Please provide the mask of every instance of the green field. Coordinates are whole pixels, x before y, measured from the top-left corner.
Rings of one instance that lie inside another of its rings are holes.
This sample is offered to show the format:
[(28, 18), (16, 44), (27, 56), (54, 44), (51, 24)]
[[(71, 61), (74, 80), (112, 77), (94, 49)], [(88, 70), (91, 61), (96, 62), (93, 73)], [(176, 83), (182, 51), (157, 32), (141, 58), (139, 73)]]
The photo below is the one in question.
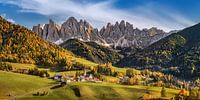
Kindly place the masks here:
[[(6, 72), (0, 71), (0, 99), (7, 98), (12, 98), (14, 96), (25, 96), (30, 93), (36, 91), (41, 90), (39, 91), (44, 90), (50, 89), (48, 88), (54, 84), (56, 84), (56, 82), (48, 79), (41, 78), (34, 76), (27, 75), (14, 73), (10, 72)], [(7, 96), (10, 95), (12, 96)]]
[[(50, 68), (48, 67), (31, 64), (27, 64), (17, 63), (6, 62), (10, 64), (11, 64), (13, 68), (18, 69), (25, 69), (38, 68), (42, 70), (42, 69), (49, 70), (50, 74), (53, 75), (55, 74), (55, 70), (50, 70)], [(94, 66), (97, 66), (97, 64), (89, 61), (87, 60), (82, 59), (78, 58), (77, 57), (78, 60), (77, 61), (82, 63), (86, 65), (92, 66), (96, 67)], [(115, 69), (115, 71), (120, 72), (124, 72), (128, 69), (126, 68), (119, 68), (112, 66), (113, 69)], [(70, 72), (64, 72), (67, 73), (72, 73)], [(57, 71), (56, 73), (58, 73)]]
[(83, 58), (73, 58), (78, 62), (88, 66), (97, 66), (97, 64), (88, 60), (86, 60)]
[[(50, 79), (41, 78), (39, 77), (21, 74), (0, 71), (0, 99), (9, 99), (13, 98), (13, 96), (16, 96), (17, 100), (74, 100), (78, 99), (85, 100), (89, 99), (96, 100), (103, 100), (101, 99), (111, 100), (115, 99), (116, 100), (122, 100), (120, 99), (127, 100), (131, 100), (136, 99), (146, 94), (146, 86), (129, 86), (110, 83), (91, 83), (87, 82), (77, 83), (79, 82), (70, 83), (68, 86), (51, 89), (53, 87), (58, 85), (58, 83)], [(160, 92), (161, 88), (159, 87), (151, 87), (147, 90), (149, 90), (152, 96), (160, 97)], [(167, 96), (171, 97), (175, 94), (177, 94), (179, 90), (170, 89), (166, 89), (168, 95)], [(42, 96), (34, 96), (32, 95), (38, 92), (42, 93), (44, 91), (48, 92), (48, 95)], [(7, 96), (10, 94), (11, 96)]]

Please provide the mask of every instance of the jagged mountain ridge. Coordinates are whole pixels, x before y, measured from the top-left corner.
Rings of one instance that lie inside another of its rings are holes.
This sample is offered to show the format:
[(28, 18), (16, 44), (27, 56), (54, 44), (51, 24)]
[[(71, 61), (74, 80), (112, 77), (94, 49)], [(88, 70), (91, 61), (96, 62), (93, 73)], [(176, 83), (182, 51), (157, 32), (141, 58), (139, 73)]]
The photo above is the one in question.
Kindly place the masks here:
[(98, 30), (93, 28), (87, 21), (80, 20), (79, 23), (74, 17), (70, 17), (69, 19), (60, 26), (50, 19), (48, 24), (46, 24), (43, 26), (40, 24), (36, 25), (38, 26), (33, 26), (33, 31), (39, 34), (39, 36), (48, 41), (53, 42), (59, 44), (69, 39), (75, 38), (80, 39), (87, 41), (91, 41), (102, 40), (97, 36)]
[(170, 34), (158, 29), (154, 27), (150, 29), (145, 29), (141, 30), (137, 28), (134, 28), (132, 24), (129, 23), (122, 20), (120, 23), (117, 22), (113, 25), (109, 23), (101, 29), (99, 31), (97, 28), (93, 28), (87, 21), (83, 20), (78, 21), (78, 20), (73, 17), (70, 17), (69, 19), (60, 26), (51, 20), (49, 20), (49, 24), (45, 24), (43, 28), (42, 25), (38, 24), (37, 26), (33, 26), (33, 31), (39, 34), (39, 36), (48, 41), (53, 42), (59, 44), (69, 39), (74, 38), (80, 39), (86, 41), (90, 41), (95, 42), (102, 45), (111, 46), (116, 48), (117, 47), (130, 47), (143, 48), (148, 46), (162, 38)]

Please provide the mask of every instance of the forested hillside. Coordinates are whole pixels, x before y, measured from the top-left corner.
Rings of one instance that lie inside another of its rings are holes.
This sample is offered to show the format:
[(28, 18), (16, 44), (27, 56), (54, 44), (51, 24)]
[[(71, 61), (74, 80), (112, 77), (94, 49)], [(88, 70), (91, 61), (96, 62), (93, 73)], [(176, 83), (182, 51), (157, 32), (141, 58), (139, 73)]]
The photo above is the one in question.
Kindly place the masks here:
[(65, 65), (71, 59), (70, 56), (72, 56), (72, 53), (57, 46), (46, 41), (41, 39), (37, 34), (19, 25), (12, 24), (1, 17), (0, 18), (0, 61), (16, 62), (23, 63), (28, 63), (42, 65), (48, 66), (52, 66)]
[(169, 36), (157, 42), (145, 49), (141, 51), (135, 53), (125, 58), (119, 62), (120, 67), (121, 66), (143, 66), (141, 67), (147, 66), (145, 67), (152, 66), (160, 66), (164, 68), (174, 67), (178, 67), (175, 73), (172, 73), (184, 77), (188, 78), (191, 77), (199, 77), (200, 75), (200, 51), (200, 24), (198, 24), (191, 27), (185, 29)]
[(70, 51), (79, 56), (86, 58), (88, 60), (98, 63), (106, 63), (110, 62), (114, 64), (122, 58), (122, 55), (121, 55), (115, 51), (110, 49), (107, 47), (102, 46), (97, 44), (98, 43), (92, 42), (84, 42), (77, 39), (71, 39), (67, 41), (66, 41), (60, 45), (62, 47)]

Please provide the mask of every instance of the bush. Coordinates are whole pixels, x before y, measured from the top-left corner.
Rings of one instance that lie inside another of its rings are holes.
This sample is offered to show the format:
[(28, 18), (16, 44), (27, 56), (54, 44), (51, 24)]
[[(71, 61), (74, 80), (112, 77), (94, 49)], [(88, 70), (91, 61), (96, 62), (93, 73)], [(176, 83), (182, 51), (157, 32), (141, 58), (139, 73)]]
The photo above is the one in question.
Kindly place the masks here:
[(137, 77), (133, 77), (129, 79), (128, 82), (129, 85), (139, 85), (139, 79)]
[(33, 75), (39, 76), (42, 77), (49, 77), (51, 75), (45, 70), (40, 70), (37, 68), (33, 68), (35, 69), (29, 69), (28, 74)]
[(0, 70), (7, 71), (12, 71), (13, 70), (12, 65), (5, 62), (0, 62)]

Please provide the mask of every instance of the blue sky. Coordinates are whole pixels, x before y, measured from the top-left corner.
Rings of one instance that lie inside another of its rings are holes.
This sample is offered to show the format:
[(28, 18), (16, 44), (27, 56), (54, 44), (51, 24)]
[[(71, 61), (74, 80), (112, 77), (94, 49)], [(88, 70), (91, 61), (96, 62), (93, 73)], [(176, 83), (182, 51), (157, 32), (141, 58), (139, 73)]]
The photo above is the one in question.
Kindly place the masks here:
[(54, 20), (60, 24), (65, 21), (68, 17), (73, 16), (79, 19), (84, 19), (88, 21), (95, 27), (100, 28), (104, 26), (108, 22), (114, 23), (118, 21), (124, 20), (130, 22), (133, 26), (141, 29), (146, 28), (157, 27), (166, 31), (174, 30), (178, 30), (195, 24), (200, 22), (200, 0), (0, 0), (0, 15), (4, 17), (10, 21), (24, 26), (30, 28), (34, 25), (48, 23), (48, 19), (50, 18)]

